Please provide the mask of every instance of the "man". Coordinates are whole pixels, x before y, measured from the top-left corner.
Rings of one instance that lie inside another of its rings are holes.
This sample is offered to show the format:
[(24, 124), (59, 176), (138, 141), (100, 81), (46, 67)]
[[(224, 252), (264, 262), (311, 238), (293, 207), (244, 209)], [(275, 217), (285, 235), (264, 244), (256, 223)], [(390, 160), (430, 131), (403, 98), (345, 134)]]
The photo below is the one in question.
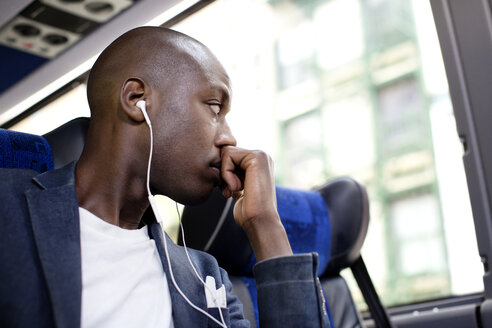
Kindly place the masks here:
[(218, 290), (224, 284), (226, 292), (226, 304), (219, 305), (207, 299), (204, 286), (196, 276), (184, 250), (165, 237), (150, 211), (146, 183), (151, 139), (142, 104), (152, 124), (154, 149), (149, 179), (151, 192), (163, 194), (183, 204), (193, 204), (205, 200), (216, 185), (220, 185), (225, 197), (236, 197), (235, 220), (245, 230), (259, 263), (255, 268), (259, 297), (260, 324), (264, 327), (316, 327), (328, 325), (323, 298), (316, 276), (316, 256), (312, 254), (294, 256), (277, 212), (272, 161), (265, 153), (237, 148), (225, 117), (230, 109), (231, 85), (224, 68), (206, 47), (190, 37), (168, 29), (144, 27), (125, 33), (104, 50), (92, 68), (87, 87), (91, 120), (84, 150), (79, 162), (40, 175), (25, 170), (1, 170), (0, 175), (0, 215), (1, 219), (0, 242), (0, 327), (116, 327), (197, 327), (208, 326), (246, 327), (250, 325), (243, 317), (241, 304), (230, 292), (232, 284), (210, 255), (189, 250), (200, 279), (212, 277)]

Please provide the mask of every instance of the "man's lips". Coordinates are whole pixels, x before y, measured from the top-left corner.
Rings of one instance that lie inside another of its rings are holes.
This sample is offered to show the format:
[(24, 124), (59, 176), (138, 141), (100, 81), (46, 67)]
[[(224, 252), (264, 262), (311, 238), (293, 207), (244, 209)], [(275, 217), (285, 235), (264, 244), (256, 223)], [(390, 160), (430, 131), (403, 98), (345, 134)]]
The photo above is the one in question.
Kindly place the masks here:
[(217, 161), (215, 161), (210, 164), (211, 167), (214, 167), (220, 170), (221, 168), (221, 161), (219, 160)]
[(218, 162), (214, 162), (210, 164), (211, 171), (212, 171), (214, 175), (216, 180), (217, 180), (217, 183), (220, 183), (221, 179), (221, 165), (220, 161)]

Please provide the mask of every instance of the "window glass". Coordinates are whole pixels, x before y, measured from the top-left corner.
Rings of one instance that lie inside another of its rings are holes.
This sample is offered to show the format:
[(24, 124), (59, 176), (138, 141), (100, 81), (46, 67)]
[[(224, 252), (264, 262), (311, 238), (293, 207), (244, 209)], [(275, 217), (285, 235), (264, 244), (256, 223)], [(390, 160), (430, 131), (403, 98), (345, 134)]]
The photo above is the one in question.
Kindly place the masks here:
[(330, 176), (334, 176), (343, 175), (347, 172), (356, 172), (360, 176), (370, 175), (376, 159), (375, 152), (374, 127), (374, 120), (369, 97), (367, 92), (357, 92), (349, 93), (340, 98), (335, 99), (333, 102), (325, 103), (323, 107), (323, 124), (322, 128), (324, 141), (325, 152), (324, 156)]
[(323, 151), (320, 115), (319, 111), (314, 111), (296, 119), (286, 122), (282, 130), (285, 132), (282, 142), (281, 163), (290, 163), (283, 167), (284, 171), (281, 175), (286, 175), (292, 177), (292, 183), (301, 186), (311, 186), (322, 180), (325, 174), (324, 169), (323, 157), (317, 155)]
[(336, 0), (332, 1), (324, 1), (312, 7), (312, 20), (314, 27), (312, 34), (316, 36), (313, 46), (317, 49), (316, 57), (318, 67), (324, 70), (331, 70), (363, 57), (365, 47), (361, 15), (361, 3), (357, 0)]
[(77, 117), (90, 117), (90, 112), (86, 92), (86, 84), (81, 84), (42, 108), (38, 111), (30, 115), (10, 128), (12, 130), (34, 134), (44, 134), (52, 130)]
[[(373, 280), (386, 305), (397, 305), (441, 296), (458, 295), (483, 290), (482, 277), (483, 271), (478, 254), (461, 154), (445, 75), (430, 6), (427, 2), (416, 0), (333, 0), (311, 1), (277, 0), (219, 0), (174, 27), (196, 38), (211, 48), (227, 69), (233, 83), (233, 108), (228, 118), (240, 146), (263, 149), (274, 155), (277, 184), (298, 188), (311, 188), (337, 176), (350, 175), (367, 185), (371, 207), (371, 220), (368, 234), (362, 252)], [(349, 280), (359, 305), (364, 306), (354, 280)]]
[(415, 77), (410, 77), (385, 85), (377, 89), (377, 108), (378, 106), (377, 118), (380, 122), (380, 131), (378, 143), (381, 148), (381, 155), (386, 156), (394, 156), (403, 151), (411, 152), (410, 148), (416, 149), (425, 145), (427, 140), (430, 140), (430, 130), (427, 123), (428, 119), (424, 112), (423, 97)]

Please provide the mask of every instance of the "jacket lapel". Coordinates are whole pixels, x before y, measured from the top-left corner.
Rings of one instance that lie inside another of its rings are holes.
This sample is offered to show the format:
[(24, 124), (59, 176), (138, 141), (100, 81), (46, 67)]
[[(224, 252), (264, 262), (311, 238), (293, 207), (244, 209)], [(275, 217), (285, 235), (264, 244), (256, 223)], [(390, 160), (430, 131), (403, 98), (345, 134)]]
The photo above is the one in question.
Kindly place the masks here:
[[(172, 277), (174, 277), (177, 285), (190, 301), (195, 305), (207, 313), (207, 309), (204, 288), (196, 276), (191, 267), (183, 248), (178, 246), (166, 235), (164, 236), (162, 228), (155, 220), (150, 226), (151, 234), (156, 244), (164, 270), (168, 279), (168, 284), (172, 301), (174, 328), (201, 327), (206, 327), (209, 320), (205, 315), (194, 309), (189, 305), (173, 284)], [(170, 261), (172, 269), (172, 276), (169, 266), (164, 247), (164, 239), (165, 237)]]
[(35, 182), (43, 189), (26, 191), (26, 196), (31, 219), (34, 236), (43, 270), (52, 302), (53, 312), (57, 328), (68, 327), (80, 327), (81, 305), (81, 266), (80, 233), (78, 214), (78, 201), (75, 193), (74, 176), (74, 162), (60, 170), (46, 172), (34, 178)]

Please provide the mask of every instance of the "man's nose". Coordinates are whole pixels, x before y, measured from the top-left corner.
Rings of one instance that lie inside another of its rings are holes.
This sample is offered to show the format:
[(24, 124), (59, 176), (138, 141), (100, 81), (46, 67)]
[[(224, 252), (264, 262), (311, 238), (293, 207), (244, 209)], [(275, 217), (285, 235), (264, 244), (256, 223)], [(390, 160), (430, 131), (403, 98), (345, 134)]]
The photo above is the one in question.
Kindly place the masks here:
[(237, 142), (233, 135), (229, 126), (227, 122), (225, 120), (221, 126), (221, 127), (216, 138), (216, 145), (217, 147), (230, 146), (236, 146)]

